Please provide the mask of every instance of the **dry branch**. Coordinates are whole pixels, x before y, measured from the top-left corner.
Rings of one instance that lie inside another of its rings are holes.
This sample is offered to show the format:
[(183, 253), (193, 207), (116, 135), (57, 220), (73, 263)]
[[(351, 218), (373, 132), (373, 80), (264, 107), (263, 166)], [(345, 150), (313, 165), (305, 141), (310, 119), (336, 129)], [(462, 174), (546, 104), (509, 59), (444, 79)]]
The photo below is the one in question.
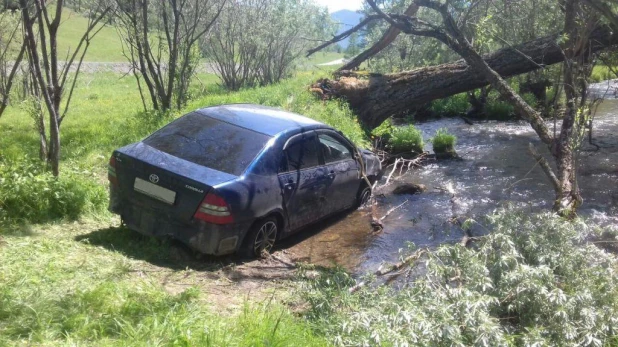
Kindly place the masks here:
[[(373, 273), (377, 276), (382, 276), (395, 271), (399, 270), (405, 266), (410, 264), (412, 262), (417, 260), (429, 251), (425, 248), (421, 248), (423, 249), (419, 249), (399, 262), (388, 266), (384, 269), (380, 268)], [(364, 281), (359, 283), (354, 286), (349, 288), (349, 292), (352, 294), (368, 284)]]

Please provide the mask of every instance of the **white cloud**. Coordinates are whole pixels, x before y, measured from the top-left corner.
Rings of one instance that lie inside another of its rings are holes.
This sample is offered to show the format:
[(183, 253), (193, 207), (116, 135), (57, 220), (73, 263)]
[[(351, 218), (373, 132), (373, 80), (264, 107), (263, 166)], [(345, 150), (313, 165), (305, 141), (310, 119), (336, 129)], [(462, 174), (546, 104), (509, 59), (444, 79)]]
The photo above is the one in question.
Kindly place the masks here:
[(346, 9), (355, 11), (362, 8), (363, 0), (315, 0), (319, 5), (328, 7), (329, 13), (332, 13), (338, 11), (342, 9)]

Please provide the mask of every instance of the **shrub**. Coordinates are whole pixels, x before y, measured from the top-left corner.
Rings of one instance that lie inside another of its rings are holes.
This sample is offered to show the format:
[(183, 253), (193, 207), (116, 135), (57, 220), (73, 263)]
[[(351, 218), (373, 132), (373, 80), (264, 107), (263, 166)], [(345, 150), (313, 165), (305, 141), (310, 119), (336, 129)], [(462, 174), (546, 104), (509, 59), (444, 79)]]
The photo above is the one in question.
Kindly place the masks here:
[(305, 294), (310, 305), (307, 316), (317, 329), (338, 345), (471, 345), (492, 346), (501, 345), (536, 346), (613, 345), (618, 339), (618, 279), (615, 273), (618, 263), (615, 257), (585, 241), (593, 230), (580, 220), (570, 222), (548, 213), (528, 216), (503, 211), (489, 217), (493, 232), (480, 238), (473, 249), (464, 247), (459, 244), (442, 246), (434, 251), (430, 251), (421, 263), (426, 266), (426, 273), (397, 291), (386, 286), (366, 286), (353, 295), (347, 290), (354, 282), (350, 277), (342, 274), (325, 273), (316, 279), (307, 280)]
[(372, 130), (371, 135), (372, 138), (379, 138), (381, 139), (383, 144), (388, 142), (390, 139), (392, 134), (396, 129), (393, 125), (391, 119), (389, 118), (379, 125), (379, 126)]
[[(485, 106), (485, 114), (488, 119), (501, 120), (507, 120), (511, 119), (516, 116), (514, 108), (511, 104), (505, 101), (500, 100), (500, 96), (496, 93), (489, 97)], [(537, 106), (538, 102), (535, 96), (531, 93), (525, 93), (520, 95), (525, 102), (529, 104), (533, 108)]]
[(409, 125), (405, 127), (398, 127), (393, 130), (389, 141), (389, 145), (392, 152), (396, 154), (403, 153), (413, 152), (419, 154), (423, 152), (423, 140), (421, 132), (412, 125)]
[(590, 81), (594, 83), (598, 83), (602, 81), (609, 80), (613, 78), (615, 78), (608, 67), (604, 65), (596, 65), (594, 67), (590, 77)]
[(58, 178), (53, 177), (38, 160), (34, 160), (27, 158), (22, 158), (16, 161), (0, 160), (0, 222), (38, 223), (65, 218), (75, 220), (84, 212), (102, 211), (107, 201), (107, 194), (105, 188), (93, 181), (92, 174), (66, 165), (62, 169), (62, 175)]
[(495, 99), (491, 99), (486, 102), (485, 108), (485, 113), (488, 119), (503, 120), (511, 119), (514, 113), (514, 109), (512, 105), (507, 102)]
[(435, 136), (431, 140), (432, 145), (434, 153), (439, 154), (455, 154), (455, 149), (454, 149), (456, 141), (456, 136), (449, 133), (446, 128), (441, 128), (436, 131)]
[(470, 105), (466, 93), (461, 93), (445, 98), (432, 101), (430, 108), (431, 113), (436, 116), (448, 117), (451, 116), (456, 116), (463, 113), (466, 113)]

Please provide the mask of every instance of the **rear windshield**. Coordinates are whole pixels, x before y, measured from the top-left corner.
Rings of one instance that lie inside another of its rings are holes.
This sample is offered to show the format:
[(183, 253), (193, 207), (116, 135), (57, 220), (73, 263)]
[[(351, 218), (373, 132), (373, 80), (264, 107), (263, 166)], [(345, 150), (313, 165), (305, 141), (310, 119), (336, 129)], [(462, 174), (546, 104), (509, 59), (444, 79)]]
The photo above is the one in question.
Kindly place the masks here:
[(169, 154), (216, 170), (235, 175), (240, 175), (265, 145), (270, 138), (269, 136), (240, 127), (194, 112), (180, 118), (159, 130), (143, 141), (147, 145)]

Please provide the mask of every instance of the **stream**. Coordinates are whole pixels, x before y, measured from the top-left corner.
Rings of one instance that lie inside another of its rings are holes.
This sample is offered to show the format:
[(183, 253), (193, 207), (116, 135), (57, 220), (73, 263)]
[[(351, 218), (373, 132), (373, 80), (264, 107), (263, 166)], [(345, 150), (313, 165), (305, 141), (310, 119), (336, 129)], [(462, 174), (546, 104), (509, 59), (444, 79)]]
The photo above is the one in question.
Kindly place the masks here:
[[(456, 149), (462, 160), (429, 161), (421, 168), (412, 170), (398, 178), (396, 183), (384, 188), (384, 195), (378, 196), (377, 216), (382, 216), (395, 206), (406, 203), (384, 219), (384, 230), (375, 234), (368, 225), (369, 211), (362, 209), (327, 221), (318, 226), (318, 230), (291, 240), (286, 250), (295, 259), (322, 265), (338, 264), (358, 273), (373, 271), (385, 262), (396, 262), (409, 241), (418, 247), (435, 246), (447, 242), (458, 242), (463, 236), (463, 231), (449, 220), (456, 215), (460, 221), (471, 218), (482, 223), (484, 217), (499, 208), (535, 212), (551, 209), (554, 193), (553, 188), (541, 169), (528, 152), (528, 144), (532, 143), (551, 161), (547, 150), (526, 121), (504, 122), (488, 121), (470, 125), (458, 118), (448, 118), (416, 124), (427, 142), (426, 149), (432, 148), (427, 141), (440, 127), (457, 136)], [(603, 226), (618, 227), (618, 99), (605, 99), (598, 107), (593, 124), (593, 141), (598, 147), (588, 144), (587, 138), (580, 155), (579, 182), (584, 203), (578, 211), (579, 215)], [(390, 193), (398, 183), (425, 184), (427, 192), (414, 195), (394, 195)], [(478, 225), (471, 230), (473, 236), (487, 232)], [(600, 84), (592, 86), (594, 93), (608, 90)], [(456, 204), (451, 202), (452, 194), (445, 191), (446, 187), (455, 192)], [(553, 131), (553, 121), (547, 123)], [(399, 176), (397, 171), (392, 177)]]

